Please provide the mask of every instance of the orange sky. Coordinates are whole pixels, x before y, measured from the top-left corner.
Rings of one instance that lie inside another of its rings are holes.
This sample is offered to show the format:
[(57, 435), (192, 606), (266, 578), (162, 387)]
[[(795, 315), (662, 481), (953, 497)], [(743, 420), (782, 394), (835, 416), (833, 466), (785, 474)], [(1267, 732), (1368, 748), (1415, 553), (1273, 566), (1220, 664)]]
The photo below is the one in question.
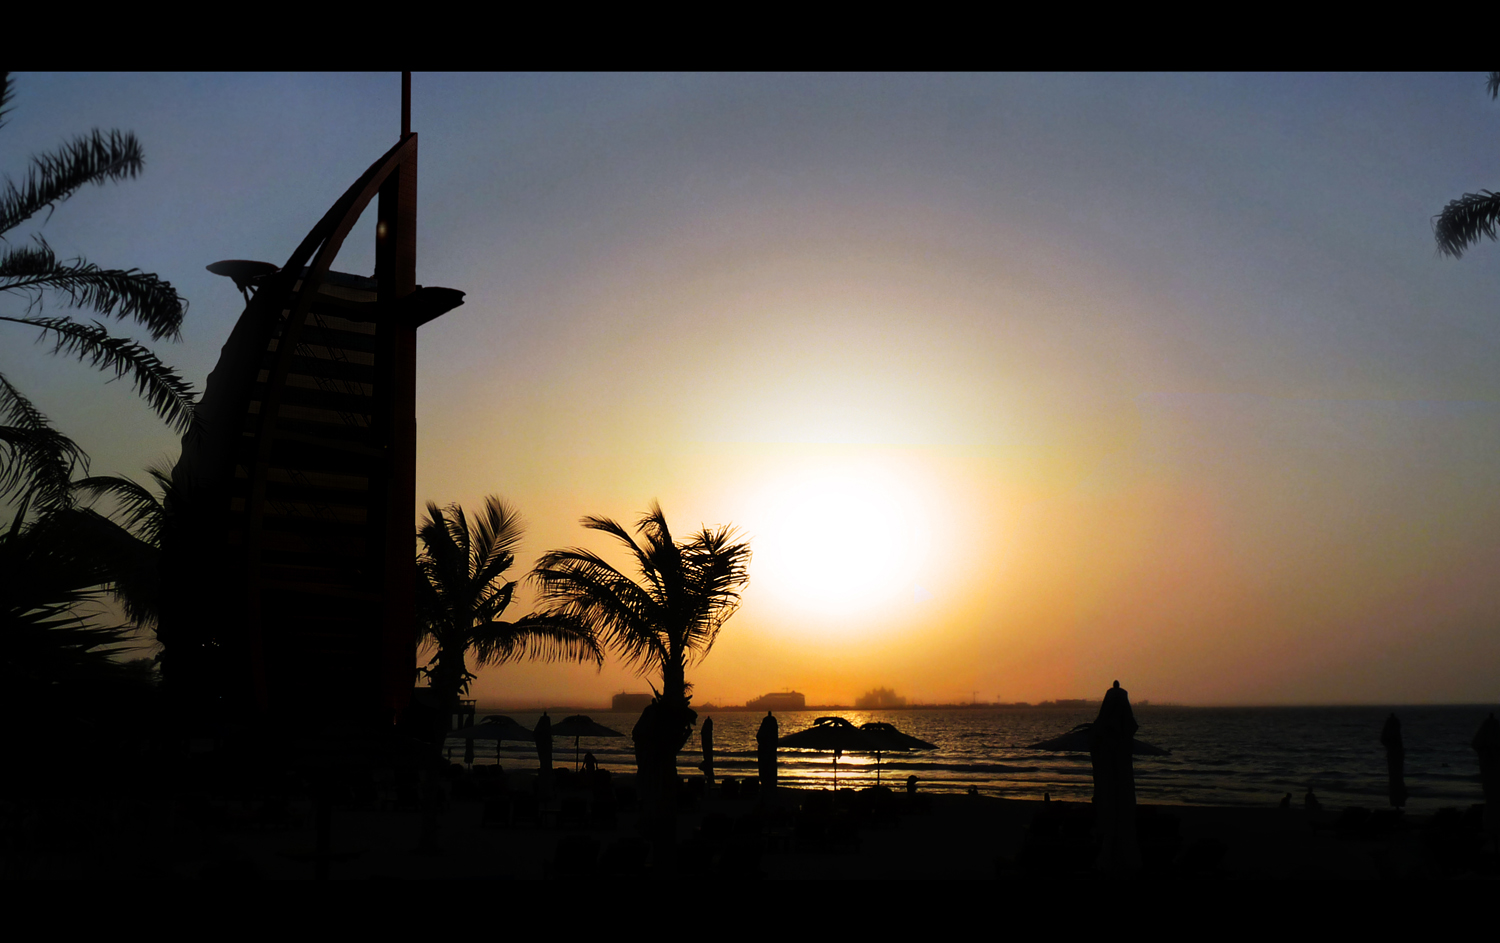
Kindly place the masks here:
[[(1116, 677), (1139, 699), (1193, 703), (1492, 701), (1500, 695), (1500, 340), (1498, 247), (1484, 246), (1460, 262), (1435, 258), (1428, 220), (1451, 197), (1499, 182), (1500, 113), (1474, 76), (1381, 77), (415, 76), (413, 122), (423, 141), (418, 281), (467, 291), (466, 305), (421, 330), (418, 498), (473, 507), (489, 492), (515, 503), (531, 524), (516, 578), (547, 548), (609, 543), (576, 525), (585, 513), (632, 521), (656, 498), (678, 531), (731, 523), (752, 540), (751, 586), (708, 660), (690, 672), (700, 702), (730, 703), (792, 687), (814, 702), (848, 701), (879, 684), (919, 701), (1095, 697)], [(16, 174), (29, 153), (91, 126), (133, 128), (147, 147), (142, 179), (77, 196), (44, 230), (58, 253), (160, 272), (191, 299), (185, 344), (160, 351), (200, 387), (241, 305), (233, 286), (202, 271), (217, 258), (283, 259), (327, 206), (395, 137), (394, 76), (22, 76), (18, 111), (0, 139), (0, 165)], [(95, 456), (95, 471), (131, 474), (177, 446), (143, 407), (84, 368), (50, 361), (5, 337), (5, 372)], [(475, 692), (483, 702), (592, 704), (646, 685), (613, 659), (604, 669), (521, 664), (483, 670)], [(366, 272), (372, 243), (362, 222), (337, 267)]]

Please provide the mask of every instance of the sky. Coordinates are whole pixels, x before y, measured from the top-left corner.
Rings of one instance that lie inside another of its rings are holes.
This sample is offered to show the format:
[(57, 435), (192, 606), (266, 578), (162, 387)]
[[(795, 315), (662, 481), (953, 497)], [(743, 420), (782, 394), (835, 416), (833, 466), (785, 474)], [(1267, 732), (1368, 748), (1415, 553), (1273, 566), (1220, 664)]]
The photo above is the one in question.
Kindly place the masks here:
[[(1500, 184), (1500, 104), (1486, 95), (1483, 75), (413, 75), (412, 127), (420, 136), (418, 282), (466, 291), (466, 303), (419, 332), (417, 524), (426, 500), (474, 508), (490, 493), (517, 505), (529, 525), (513, 578), (549, 549), (583, 545), (625, 566), (607, 538), (578, 526), (585, 514), (633, 523), (657, 499), (677, 533), (732, 524), (753, 548), (749, 587), (713, 650), (689, 671), (697, 703), (729, 704), (791, 688), (815, 703), (846, 703), (878, 685), (930, 703), (1096, 697), (1116, 678), (1139, 700), (1193, 704), (1496, 702), (1500, 692), (1500, 246), (1485, 242), (1458, 261), (1437, 256), (1430, 220), (1451, 198)], [(282, 263), (325, 210), (399, 135), (400, 75), (53, 75), (22, 73), (0, 144), (0, 170), (18, 179), (30, 158), (94, 127), (134, 131), (147, 157), (139, 179), (86, 190), (10, 239), (42, 232), (60, 255), (158, 273), (190, 300), (181, 344), (153, 345), (200, 390), (244, 304), (232, 284), (203, 267), (229, 257)], [(123, 383), (49, 355), (25, 329), (0, 323), (0, 370), (91, 454), (93, 473), (134, 475), (179, 453), (178, 440)], [(486, 704), (598, 704), (647, 684), (614, 656), (603, 667), (516, 663), (481, 670), (473, 692)], [(373, 270), (373, 220), (363, 219), (334, 266), (361, 275)], [(524, 585), (509, 615), (531, 611)]]

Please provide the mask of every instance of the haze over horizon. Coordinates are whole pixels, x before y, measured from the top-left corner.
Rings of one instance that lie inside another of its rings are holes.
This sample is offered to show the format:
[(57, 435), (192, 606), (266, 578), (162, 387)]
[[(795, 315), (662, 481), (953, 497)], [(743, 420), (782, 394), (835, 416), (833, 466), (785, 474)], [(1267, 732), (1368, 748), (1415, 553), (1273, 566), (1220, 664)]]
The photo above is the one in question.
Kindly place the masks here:
[[(586, 513), (632, 524), (655, 498), (678, 534), (733, 523), (755, 550), (743, 604), (705, 661), (689, 671), (697, 703), (732, 704), (793, 687), (814, 703), (845, 703), (881, 684), (921, 703), (1097, 697), (1117, 677), (1135, 699), (1185, 704), (1496, 703), (1500, 691), (1500, 245), (1484, 243), (1457, 261), (1436, 256), (1430, 218), (1459, 194), (1500, 186), (1500, 112), (1479, 74), (1372, 76), (414, 75), (412, 127), (421, 137), (417, 281), (466, 291), (465, 305), (421, 329), (418, 358), (418, 499), (475, 507), (492, 492), (519, 507), (530, 526), (513, 579), (549, 548), (586, 545), (625, 565), (606, 539), (577, 525)], [(200, 389), (244, 303), (232, 284), (203, 270), (220, 258), (283, 262), (321, 214), (398, 135), (400, 75), (58, 75), (22, 73), (0, 145), (0, 172), (20, 178), (30, 158), (94, 127), (135, 131), (147, 156), (139, 179), (77, 193), (40, 230), (60, 256), (158, 273), (190, 300), (182, 345), (151, 345)], [(4, 372), (92, 456), (93, 473), (132, 475), (179, 452), (177, 438), (122, 384), (32, 347), (26, 331), (2, 324)], [(603, 668), (521, 663), (482, 670), (471, 696), (490, 704), (594, 704), (647, 685), (613, 658)], [(373, 211), (348, 239), (335, 268), (364, 275), (373, 267)], [(530, 611), (524, 590), (509, 615)]]

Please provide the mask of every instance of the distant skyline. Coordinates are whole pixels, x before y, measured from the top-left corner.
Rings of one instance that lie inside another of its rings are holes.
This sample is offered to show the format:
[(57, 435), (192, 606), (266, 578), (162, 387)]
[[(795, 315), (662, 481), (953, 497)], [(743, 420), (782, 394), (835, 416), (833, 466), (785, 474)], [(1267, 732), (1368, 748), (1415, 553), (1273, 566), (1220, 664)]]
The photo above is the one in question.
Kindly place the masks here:
[[(1451, 198), (1500, 185), (1500, 104), (1486, 96), (1483, 75), (413, 75), (412, 127), (421, 137), (417, 281), (466, 291), (466, 304), (419, 333), (417, 498), (472, 507), (493, 492), (515, 504), (530, 524), (513, 578), (549, 548), (583, 545), (625, 562), (577, 520), (587, 513), (633, 523), (655, 498), (678, 533), (729, 523), (751, 540), (750, 588), (707, 659), (689, 672), (697, 702), (733, 703), (793, 687), (814, 703), (845, 703), (882, 684), (919, 703), (1098, 697), (1117, 677), (1135, 699), (1188, 704), (1495, 703), (1500, 684), (1500, 245), (1484, 243), (1458, 261), (1437, 257), (1430, 220)], [(159, 273), (190, 300), (182, 344), (152, 346), (200, 389), (244, 303), (233, 285), (203, 267), (229, 257), (282, 263), (329, 204), (398, 137), (400, 75), (21, 74), (0, 145), (0, 171), (19, 179), (28, 159), (94, 127), (135, 131), (147, 156), (140, 179), (79, 192), (38, 229), (60, 255)], [(179, 452), (177, 440), (126, 387), (48, 354), (15, 325), (0, 325), (3, 371), (92, 456), (94, 473), (132, 475)], [(647, 686), (613, 658), (603, 668), (520, 663), (482, 671), (472, 695), (484, 703), (598, 703)], [(334, 267), (364, 275), (373, 267), (373, 219), (363, 219)]]

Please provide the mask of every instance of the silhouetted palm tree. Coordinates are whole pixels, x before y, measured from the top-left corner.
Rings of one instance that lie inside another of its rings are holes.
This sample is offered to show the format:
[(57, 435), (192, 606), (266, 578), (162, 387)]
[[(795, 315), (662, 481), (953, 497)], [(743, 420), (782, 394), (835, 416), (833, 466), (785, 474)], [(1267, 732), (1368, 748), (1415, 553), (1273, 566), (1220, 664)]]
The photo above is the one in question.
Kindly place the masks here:
[[(169, 283), (137, 269), (103, 269), (83, 259), (61, 260), (38, 234), (29, 244), (0, 247), (0, 295), (15, 293), (27, 298), (24, 315), (0, 314), (0, 321), (38, 329), (56, 354), (68, 355), (120, 377), (131, 376), (135, 388), (161, 417), (182, 433), (193, 418), (193, 394), (189, 385), (145, 347), (125, 338), (113, 337), (101, 323), (82, 324), (68, 317), (44, 316), (39, 312), (48, 298), (142, 325), (154, 340), (178, 340), (186, 304)], [(133, 178), (143, 169), (142, 148), (132, 133), (93, 131), (90, 136), (77, 138), (54, 153), (35, 157), (21, 185), (7, 179), (0, 193), (0, 238), (44, 209), (49, 213), (86, 185)], [(75, 467), (86, 465), (86, 456), (74, 443), (52, 429), (45, 416), (0, 374), (0, 497), (27, 492), (37, 510), (60, 505), (67, 497), (66, 481)], [(0, 73), (0, 128), (3, 124), (15, 91), (9, 73)]]
[[(1468, 193), (1450, 203), (1433, 220), (1434, 234), (1440, 253), (1456, 258), (1461, 257), (1464, 251), (1484, 238), (1497, 239), (1497, 229), (1500, 225), (1500, 193), (1482, 190), (1475, 193)], [(1487, 79), (1486, 87), (1493, 100), (1500, 97), (1500, 72), (1491, 72)]]
[[(60, 721), (47, 712), (65, 707), (127, 674), (114, 657), (132, 648), (128, 626), (98, 624), (103, 610), (103, 585), (112, 578), (107, 564), (95, 548), (79, 540), (71, 522), (54, 512), (27, 523), (19, 513), (0, 533), (0, 686), (0, 701), (8, 716), (48, 717), (48, 723)], [(25, 711), (20, 716), (10, 712), (18, 705)]]
[[(69, 501), (28, 521), (26, 499), (0, 535), (0, 636), (4, 652), (0, 686), (32, 692), (26, 696), (78, 698), (80, 685), (119, 681), (141, 675), (138, 665), (133, 674), (114, 658), (142, 645), (138, 631), (154, 627), (158, 603), (160, 530), (165, 516), (163, 500), (129, 478), (98, 477), (74, 483), (73, 489), (95, 499), (107, 495), (116, 499), (115, 520)], [(111, 596), (123, 608), (126, 621), (117, 625), (104, 603)], [(169, 473), (159, 467), (149, 469), (166, 496), (170, 491)]]
[(62, 520), (69, 520), (77, 538), (91, 545), (111, 577), (105, 588), (121, 606), (130, 622), (138, 629), (154, 629), (159, 610), (162, 533), (174, 492), (170, 466), (156, 465), (146, 469), (156, 487), (156, 492), (126, 476), (94, 476), (73, 483), (73, 490), (91, 504), (104, 497), (114, 501), (113, 513), (107, 517), (88, 507), (74, 507), (57, 512)]
[(634, 558), (640, 582), (626, 576), (591, 552), (577, 548), (553, 551), (542, 556), (531, 576), (540, 586), (542, 603), (551, 605), (536, 618), (578, 622), (592, 628), (602, 641), (643, 673), (660, 673), (660, 696), (665, 702), (687, 704), (686, 666), (708, 654), (724, 622), (737, 610), (741, 591), (748, 580), (749, 544), (735, 541), (731, 528), (715, 530), (705, 528), (681, 543), (674, 541), (660, 506), (654, 502), (636, 525), (644, 543), (639, 545), (621, 525), (607, 518), (586, 517), (580, 522), (587, 528), (607, 533), (623, 543)]
[(585, 517), (581, 522), (585, 527), (612, 535), (630, 550), (640, 582), (626, 576), (591, 552), (577, 548), (549, 552), (540, 559), (531, 576), (541, 588), (541, 603), (550, 606), (534, 618), (587, 627), (643, 674), (659, 672), (662, 686), (633, 729), (641, 805), (650, 817), (657, 817), (664, 841), (670, 842), (676, 775), (676, 759), (697, 720), (691, 707), (685, 668), (708, 653), (724, 623), (735, 611), (748, 576), (749, 544), (735, 541), (731, 528), (703, 529), (681, 543), (674, 540), (660, 506), (654, 502), (636, 525), (643, 542), (638, 544), (622, 526), (607, 518)]
[(494, 665), (521, 658), (602, 663), (603, 653), (589, 628), (576, 622), (527, 618), (510, 623), (499, 618), (511, 603), (516, 584), (502, 576), (514, 564), (514, 552), (522, 537), (523, 525), (517, 511), (495, 496), (488, 496), (480, 514), (471, 523), (458, 503), (442, 508), (429, 501), (428, 514), (417, 533), (423, 548), (418, 557), (417, 608), (420, 641), (436, 650), (424, 671), (440, 700), (454, 707), (474, 676), (466, 669), (465, 656), (472, 647), (479, 665)]

